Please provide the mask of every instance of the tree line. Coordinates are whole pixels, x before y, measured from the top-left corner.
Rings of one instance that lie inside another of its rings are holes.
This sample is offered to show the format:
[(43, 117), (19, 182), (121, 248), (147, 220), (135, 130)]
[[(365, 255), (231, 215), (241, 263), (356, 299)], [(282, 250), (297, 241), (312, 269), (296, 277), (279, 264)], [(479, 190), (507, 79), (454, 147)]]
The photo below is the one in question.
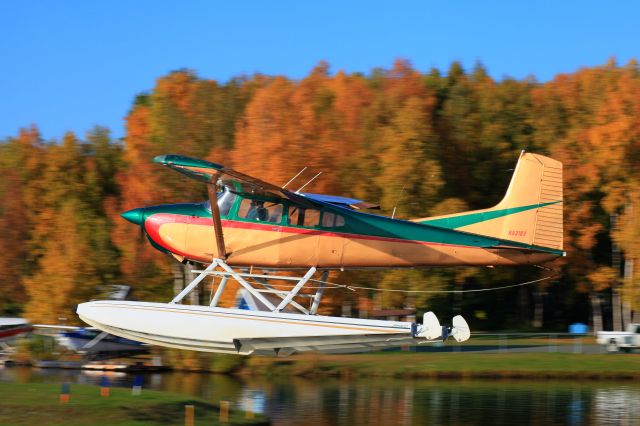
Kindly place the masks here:
[[(167, 300), (190, 274), (175, 260), (154, 250), (119, 213), (134, 207), (206, 199), (202, 186), (150, 163), (155, 154), (178, 153), (222, 163), (275, 184), (283, 185), (302, 168), (324, 173), (304, 190), (353, 197), (381, 203), (383, 213), (406, 219), (486, 207), (496, 204), (504, 193), (521, 149), (547, 155), (564, 162), (565, 257), (552, 265), (556, 278), (538, 284), (495, 292), (417, 296), (379, 292), (351, 294), (337, 290), (328, 291), (327, 312), (363, 309), (362, 296), (385, 308), (411, 306), (445, 315), (463, 312), (475, 329), (563, 329), (573, 321), (591, 322), (595, 327), (618, 327), (640, 308), (640, 174), (640, 68), (635, 60), (620, 66), (612, 60), (601, 66), (585, 68), (540, 84), (534, 78), (494, 80), (480, 63), (468, 71), (455, 61), (447, 71), (418, 71), (406, 60), (397, 60), (390, 69), (374, 69), (367, 74), (331, 72), (327, 63), (319, 63), (303, 80), (261, 75), (235, 78), (223, 83), (198, 77), (192, 70), (179, 70), (159, 78), (151, 91), (136, 96), (126, 117), (126, 132), (122, 141), (112, 138), (108, 129), (96, 126), (83, 137), (68, 132), (61, 140), (43, 140), (36, 126), (25, 128), (0, 143), (0, 311), (6, 315), (24, 315), (37, 322), (75, 321), (74, 304), (96, 297), (109, 283), (131, 284), (138, 300)], [(434, 268), (425, 270), (343, 273), (332, 276), (333, 281), (364, 284), (371, 287), (441, 290), (488, 288), (536, 279), (551, 273), (534, 268)]]

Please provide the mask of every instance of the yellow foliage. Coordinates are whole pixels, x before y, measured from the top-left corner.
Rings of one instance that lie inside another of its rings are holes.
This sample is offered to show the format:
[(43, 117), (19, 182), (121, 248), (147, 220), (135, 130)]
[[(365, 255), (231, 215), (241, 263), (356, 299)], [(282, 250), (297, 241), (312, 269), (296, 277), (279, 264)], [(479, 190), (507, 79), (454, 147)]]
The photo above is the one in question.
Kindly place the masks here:
[(618, 274), (616, 270), (610, 267), (605, 266), (601, 266), (594, 271), (588, 274), (587, 278), (592, 282), (594, 291), (601, 291), (611, 287), (615, 285), (619, 281)]

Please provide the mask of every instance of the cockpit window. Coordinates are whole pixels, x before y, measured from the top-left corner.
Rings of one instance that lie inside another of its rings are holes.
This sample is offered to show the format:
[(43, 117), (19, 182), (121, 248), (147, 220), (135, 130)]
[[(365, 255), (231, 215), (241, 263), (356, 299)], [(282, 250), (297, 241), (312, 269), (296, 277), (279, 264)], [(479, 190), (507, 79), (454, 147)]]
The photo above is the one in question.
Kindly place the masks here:
[(282, 204), (266, 201), (250, 199), (243, 199), (238, 210), (238, 217), (251, 220), (263, 222), (280, 223), (282, 216), (283, 208)]
[(219, 193), (218, 194), (218, 204), (221, 216), (228, 216), (229, 213), (237, 197), (235, 193), (228, 191), (224, 191)]

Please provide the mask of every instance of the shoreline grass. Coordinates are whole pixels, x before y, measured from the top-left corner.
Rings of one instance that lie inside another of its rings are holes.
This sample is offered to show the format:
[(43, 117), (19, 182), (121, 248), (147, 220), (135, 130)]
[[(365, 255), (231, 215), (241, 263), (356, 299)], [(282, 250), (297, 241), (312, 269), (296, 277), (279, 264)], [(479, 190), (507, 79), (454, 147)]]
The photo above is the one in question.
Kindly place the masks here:
[(245, 366), (238, 374), (250, 376), (264, 375), (269, 376), (297, 376), (320, 377), (324, 376), (359, 377), (433, 378), (524, 379), (542, 379), (631, 380), (640, 378), (640, 356), (632, 354), (614, 354), (528, 353), (422, 353), (402, 352), (392, 353), (378, 353), (351, 355), (298, 355), (287, 358), (276, 358), (256, 357), (249, 359)]
[[(60, 384), (40, 383), (0, 383), (0, 425), (16, 426), (44, 424), (49, 425), (81, 426), (99, 424), (107, 424), (115, 426), (168, 425), (184, 425), (184, 405), (194, 405), (196, 424), (218, 425), (219, 416), (219, 406), (201, 399), (190, 396), (157, 391), (145, 390), (138, 396), (132, 396), (130, 388), (110, 388), (110, 397), (100, 397), (100, 387), (94, 386), (72, 384), (70, 400), (65, 404), (59, 403)], [(254, 419), (246, 419), (244, 412), (230, 410), (229, 424), (241, 424), (248, 425), (269, 424), (265, 417), (256, 414)]]

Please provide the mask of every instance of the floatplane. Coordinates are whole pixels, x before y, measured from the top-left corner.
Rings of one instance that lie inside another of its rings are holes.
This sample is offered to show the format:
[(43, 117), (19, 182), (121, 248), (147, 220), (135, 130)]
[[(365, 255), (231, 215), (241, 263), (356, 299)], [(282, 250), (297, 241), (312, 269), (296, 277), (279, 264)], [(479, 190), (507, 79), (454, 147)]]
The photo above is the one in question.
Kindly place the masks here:
[[(58, 330), (54, 336), (58, 344), (70, 350), (81, 354), (90, 359), (104, 359), (117, 357), (134, 356), (140, 354), (148, 353), (149, 346), (138, 341), (128, 339), (110, 334), (93, 327), (84, 327), (57, 325), (47, 325), (39, 324), (33, 326), (40, 330), (47, 329)], [(118, 301), (125, 300), (129, 294), (130, 286), (124, 285), (110, 285), (106, 290), (103, 295), (107, 300)]]
[(17, 317), (0, 317), (0, 353), (5, 352), (10, 353), (14, 352), (12, 345), (18, 339), (27, 335), (33, 331), (33, 328), (26, 319)]
[(0, 354), (15, 354), (14, 344), (22, 338), (26, 338), (31, 334), (51, 335), (56, 340), (58, 344), (69, 350), (85, 355), (90, 358), (103, 358), (148, 352), (148, 346), (136, 341), (110, 335), (94, 328), (58, 325), (31, 324), (28, 319), (17, 317), (0, 317)]
[[(139, 226), (154, 247), (182, 261), (204, 265), (196, 278), (168, 303), (121, 301), (94, 301), (78, 305), (77, 314), (87, 323), (108, 333), (152, 344), (183, 349), (248, 355), (254, 353), (284, 356), (301, 351), (350, 352), (442, 340), (452, 337), (461, 342), (471, 337), (469, 328), (462, 315), (454, 316), (451, 326), (442, 326), (433, 312), (426, 312), (421, 323), (324, 316), (318, 314), (329, 270), (415, 268), (435, 266), (537, 265), (563, 256), (562, 163), (544, 156), (522, 151), (504, 199), (492, 208), (434, 217), (405, 220), (373, 214), (367, 211), (379, 207), (358, 199), (299, 192), (271, 184), (216, 163), (177, 155), (161, 155), (153, 161), (207, 185), (209, 198), (207, 202), (151, 206), (131, 210), (121, 214), (125, 219)], [(234, 281), (255, 301), (253, 310), (224, 308), (217, 305), (230, 279)], [(208, 306), (180, 304), (184, 298), (208, 276), (221, 278)], [(284, 270), (303, 270), (298, 277), (284, 276)]]
[[(148, 352), (148, 346), (140, 342), (127, 339), (118, 336), (114, 336), (92, 327), (86, 327), (70, 326), (62, 324), (32, 324), (27, 318), (13, 317), (0, 317), (0, 353), (6, 353), (11, 354), (15, 352), (14, 343), (20, 339), (27, 337), (31, 334), (47, 335), (55, 338), (58, 344), (67, 349), (92, 358), (106, 358), (144, 353)], [(121, 285), (111, 285), (106, 297), (112, 300), (124, 300), (129, 291), (129, 286)]]

